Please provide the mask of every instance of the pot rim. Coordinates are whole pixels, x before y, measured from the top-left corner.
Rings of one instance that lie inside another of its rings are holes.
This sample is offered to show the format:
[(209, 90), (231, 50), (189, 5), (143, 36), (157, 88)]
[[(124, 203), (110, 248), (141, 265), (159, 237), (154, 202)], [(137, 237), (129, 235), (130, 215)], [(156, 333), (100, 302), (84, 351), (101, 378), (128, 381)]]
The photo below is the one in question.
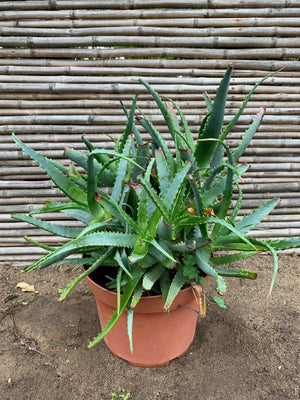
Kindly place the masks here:
[[(199, 309), (199, 300), (194, 290), (191, 285), (180, 290), (172, 303), (169, 312), (181, 306), (188, 306), (190, 304), (194, 304), (193, 310), (196, 311), (195, 306), (195, 301)], [(101, 297), (103, 302), (110, 305), (117, 307), (117, 293), (113, 291), (103, 287), (98, 284), (89, 276), (86, 276), (87, 282), (89, 287), (93, 294), (97, 297)], [(142, 296), (138, 303), (134, 308), (134, 312), (145, 312), (145, 311), (151, 303), (151, 312), (163, 312), (163, 299), (161, 293), (160, 295), (146, 296)], [(207, 283), (206, 287), (209, 282), (209, 276), (206, 277)]]

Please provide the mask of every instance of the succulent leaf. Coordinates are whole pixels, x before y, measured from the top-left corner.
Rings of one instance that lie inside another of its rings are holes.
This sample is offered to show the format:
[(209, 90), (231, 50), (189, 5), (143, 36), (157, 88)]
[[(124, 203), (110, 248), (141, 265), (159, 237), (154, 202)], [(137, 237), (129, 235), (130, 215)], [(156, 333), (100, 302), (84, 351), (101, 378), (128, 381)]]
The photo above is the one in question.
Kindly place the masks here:
[(76, 238), (81, 232), (83, 228), (82, 228), (63, 226), (52, 223), (33, 217), (21, 214), (13, 214), (12, 217), (28, 223), (52, 233), (59, 236), (69, 238)]
[(140, 79), (140, 81), (147, 89), (150, 93), (157, 104), (165, 120), (168, 127), (169, 131), (172, 136), (174, 141), (175, 141), (176, 133), (176, 126), (173, 118), (169, 111), (168, 107), (167, 107), (158, 94), (147, 82), (142, 79)]
[(142, 117), (139, 117), (138, 121), (152, 138), (153, 139), (157, 149), (161, 148), (165, 156), (169, 166), (171, 173), (174, 174), (175, 172), (175, 162), (173, 156), (173, 155), (167, 144), (159, 132), (154, 126), (147, 116), (145, 116), (143, 112), (139, 109), (139, 111)]
[(276, 251), (288, 249), (300, 247), (300, 237), (296, 238), (284, 239), (267, 240), (266, 243), (276, 250)]
[(280, 71), (275, 71), (266, 76), (254, 85), (247, 95), (242, 105), (239, 109), (221, 134), (219, 140), (224, 140), (231, 131), (239, 119), (239, 118), (244, 110), (253, 93), (259, 85), (261, 85), (265, 80), (274, 75), (278, 73)]
[(222, 276), (231, 277), (235, 277), (247, 279), (256, 279), (257, 275), (256, 273), (248, 270), (242, 269), (229, 268), (225, 268), (220, 266), (214, 266), (215, 271), (220, 275)]
[(132, 309), (137, 305), (140, 300), (142, 296), (144, 291), (142, 283), (140, 280), (136, 287), (133, 293), (132, 298), (130, 304), (130, 308)]
[(161, 149), (157, 149), (155, 155), (156, 153), (156, 158), (155, 156), (156, 162), (157, 172), (160, 184), (160, 192), (163, 196), (166, 192), (166, 191), (170, 184), (171, 180), (171, 173), (169, 167), (169, 166)]
[(222, 128), (224, 116), (227, 97), (232, 69), (228, 68), (221, 82), (219, 87), (214, 101), (212, 107), (210, 114), (203, 132), (199, 138), (195, 151), (196, 161), (199, 168), (207, 167), (209, 164), (212, 157), (217, 144), (216, 142), (207, 141), (203, 141), (200, 139), (218, 139)]
[(30, 148), (13, 134), (13, 138), (17, 145), (29, 156), (40, 165), (40, 166), (50, 177), (56, 186), (67, 196), (72, 200), (81, 205), (86, 206), (86, 195), (84, 190), (78, 185), (73, 181), (66, 176), (57, 166), (53, 161), (47, 158), (42, 156), (37, 152)]
[(216, 280), (217, 284), (217, 289), (220, 294), (224, 294), (226, 290), (226, 284), (223, 278), (219, 275), (214, 267), (209, 263), (209, 259), (208, 255), (205, 250), (199, 249), (198, 248), (195, 252), (197, 265), (205, 274), (211, 276)]
[(235, 228), (241, 233), (246, 234), (252, 229), (268, 215), (272, 210), (278, 204), (280, 200), (279, 198), (275, 198), (265, 203), (259, 207), (249, 214), (239, 220), (235, 223)]
[(138, 96), (136, 95), (133, 99), (128, 119), (124, 133), (121, 138), (120, 144), (118, 150), (122, 154), (124, 150), (129, 136), (131, 133), (133, 129), (134, 113), (135, 113), (137, 98)]
[(243, 260), (256, 254), (258, 253), (255, 251), (240, 251), (240, 252), (228, 254), (220, 256), (215, 256), (210, 258), (210, 261), (215, 265), (221, 265), (228, 264), (242, 260)]
[(246, 132), (242, 140), (235, 151), (234, 150), (233, 157), (235, 159), (237, 159), (242, 156), (249, 144), (257, 130), (263, 118), (265, 112), (265, 108), (261, 108), (260, 112), (259, 112)]
[(153, 286), (160, 277), (165, 269), (165, 267), (161, 264), (159, 264), (157, 265), (150, 269), (152, 270), (147, 271), (143, 277), (143, 279), (142, 284), (144, 289), (148, 291), (152, 289)]
[(172, 304), (182, 287), (188, 282), (188, 277), (184, 276), (183, 272), (181, 267), (180, 269), (178, 269), (170, 285), (166, 301), (165, 301), (163, 309), (164, 313), (169, 311)]
[(133, 319), (134, 309), (130, 307), (127, 310), (127, 330), (129, 342), (130, 352), (133, 353), (133, 340), (132, 335)]
[(89, 156), (88, 161), (88, 169), (87, 174), (88, 172), (87, 193), (87, 199), (89, 210), (89, 211), (93, 216), (94, 218), (101, 219), (99, 220), (104, 219), (105, 215), (104, 211), (100, 204), (99, 199), (100, 201), (100, 195), (98, 199), (97, 186), (97, 178), (94, 166), (94, 158), (91, 156)]
[(120, 307), (119, 314), (115, 311), (106, 325), (102, 331), (94, 340), (90, 342), (88, 347), (90, 348), (92, 347), (104, 338), (110, 330), (111, 330), (118, 320), (120, 316), (123, 312), (127, 306), (135, 289), (135, 288), (139, 282), (143, 274), (143, 270), (135, 270), (135, 272), (134, 279), (129, 281), (125, 289), (120, 302)]
[(101, 246), (111, 246), (132, 248), (135, 244), (137, 239), (137, 235), (133, 234), (126, 234), (118, 232), (102, 232), (98, 233), (95, 233), (88, 236), (81, 237), (65, 244), (53, 252), (43, 257), (27, 269), (30, 271), (40, 267), (44, 268), (66, 257), (71, 254), (77, 253), (81, 253), (91, 248), (98, 248)]
[[(195, 150), (195, 145), (193, 139), (192, 134), (189, 127), (186, 119), (182, 111), (178, 105), (177, 103), (170, 99), (169, 100), (176, 108), (180, 117), (184, 130), (185, 134), (186, 142), (190, 150), (191, 149), (193, 153)], [(182, 146), (183, 150), (185, 147), (186, 146)]]

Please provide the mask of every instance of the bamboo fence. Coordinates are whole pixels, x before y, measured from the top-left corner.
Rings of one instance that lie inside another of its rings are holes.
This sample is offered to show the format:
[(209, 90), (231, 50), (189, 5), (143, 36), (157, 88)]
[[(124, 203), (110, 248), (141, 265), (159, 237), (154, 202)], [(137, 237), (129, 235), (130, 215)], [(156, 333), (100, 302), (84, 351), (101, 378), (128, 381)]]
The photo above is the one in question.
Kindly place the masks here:
[[(80, 138), (84, 132), (96, 146), (112, 148), (112, 138), (117, 138), (124, 129), (125, 118), (120, 105), (121, 99), (128, 108), (134, 94), (139, 94), (139, 105), (154, 123), (165, 139), (169, 140), (168, 131), (150, 96), (139, 82), (140, 76), (148, 81), (162, 96), (176, 100), (184, 112), (195, 136), (206, 111), (203, 92), (213, 99), (220, 79), (229, 65), (233, 65), (234, 71), (227, 103), (226, 125), (241, 105), (250, 88), (261, 78), (274, 71), (282, 70), (257, 88), (241, 118), (228, 139), (228, 143), (233, 150), (261, 106), (267, 110), (262, 124), (247, 151), (240, 161), (251, 165), (241, 182), (244, 193), (241, 215), (247, 214), (251, 209), (276, 196), (281, 198), (280, 205), (250, 234), (255, 237), (266, 238), (300, 236), (300, 0), (242, 0), (93, 0), (29, 0), (0, 2), (0, 260), (15, 265), (26, 266), (43, 254), (44, 250), (30, 246), (22, 237), (26, 235), (54, 246), (63, 240), (10, 217), (13, 212), (25, 213), (42, 205), (46, 199), (63, 201), (64, 197), (41, 170), (16, 147), (11, 138), (12, 131), (42, 154), (65, 163), (63, 153), (65, 146), (84, 149)], [(58, 213), (44, 218), (59, 224), (80, 225), (65, 215)], [(233, 193), (233, 205), (237, 199), (237, 192)], [(143, 138), (147, 139), (147, 134), (142, 131)]]

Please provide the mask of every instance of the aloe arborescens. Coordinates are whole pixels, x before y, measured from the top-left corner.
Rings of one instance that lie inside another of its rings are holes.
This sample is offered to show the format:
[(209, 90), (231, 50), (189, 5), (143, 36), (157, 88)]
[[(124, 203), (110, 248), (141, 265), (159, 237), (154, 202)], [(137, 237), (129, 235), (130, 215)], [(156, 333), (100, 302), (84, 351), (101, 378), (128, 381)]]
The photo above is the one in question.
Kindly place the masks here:
[[(58, 202), (48, 201), (44, 207), (34, 210), (28, 215), (14, 214), (15, 218), (25, 221), (50, 232), (70, 239), (70, 241), (54, 249), (36, 242), (50, 251), (27, 269), (30, 270), (56, 263), (73, 263), (85, 266), (85, 271), (76, 277), (63, 291), (60, 297), (62, 301), (80, 280), (105, 265), (111, 267), (111, 279), (107, 286), (118, 292), (118, 306), (104, 330), (90, 344), (90, 348), (108, 333), (126, 307), (130, 308), (129, 319), (134, 315), (134, 308), (144, 293), (153, 290), (162, 294), (164, 302), (164, 310), (168, 311), (179, 290), (187, 285), (202, 282), (203, 276), (208, 275), (216, 280), (217, 290), (222, 295), (226, 290), (225, 277), (256, 278), (254, 272), (224, 266), (267, 250), (273, 255), (274, 269), (270, 290), (273, 286), (278, 264), (276, 251), (300, 246), (300, 239), (278, 240), (257, 240), (246, 235), (278, 204), (279, 199), (272, 199), (244, 217), (238, 217), (242, 199), (242, 192), (237, 180), (248, 167), (237, 163), (257, 129), (263, 117), (264, 109), (257, 114), (237, 148), (232, 152), (224, 141), (238, 119), (257, 85), (253, 88), (236, 114), (223, 130), (223, 122), (227, 95), (232, 71), (228, 68), (221, 82), (213, 103), (205, 96), (208, 112), (202, 121), (197, 139), (193, 138), (184, 115), (176, 103), (170, 101), (166, 104), (146, 81), (140, 80), (153, 97), (164, 118), (170, 134), (173, 151), (146, 115), (136, 107), (137, 97), (133, 100), (129, 113), (122, 103), (128, 121), (123, 134), (116, 143), (114, 150), (97, 149), (83, 136), (88, 152), (66, 149), (65, 156), (72, 161), (69, 168), (42, 156), (13, 135), (16, 144), (45, 170), (59, 189), (69, 198), (70, 202)], [(64, 227), (33, 217), (43, 212), (62, 212), (82, 222), (84, 227)], [(234, 208), (230, 209), (234, 185), (238, 190), (239, 196)], [(145, 141), (137, 128), (140, 124), (147, 132), (151, 140)], [(73, 163), (77, 164), (84, 172), (77, 172)], [(88, 256), (81, 259), (82, 252)], [(138, 109), (139, 117), (134, 117)]]

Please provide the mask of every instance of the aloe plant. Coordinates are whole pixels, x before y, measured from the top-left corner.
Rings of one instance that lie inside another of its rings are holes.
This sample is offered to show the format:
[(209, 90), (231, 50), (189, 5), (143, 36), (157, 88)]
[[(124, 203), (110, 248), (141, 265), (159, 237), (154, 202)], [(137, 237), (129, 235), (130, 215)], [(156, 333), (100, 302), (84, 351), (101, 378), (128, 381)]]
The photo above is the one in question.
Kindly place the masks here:
[[(257, 240), (246, 235), (277, 206), (279, 199), (272, 199), (242, 218), (238, 216), (242, 201), (242, 193), (238, 180), (248, 167), (237, 162), (249, 144), (263, 117), (263, 108), (256, 116), (236, 149), (233, 153), (226, 144), (225, 139), (238, 120), (254, 90), (265, 78), (255, 85), (236, 114), (224, 129), (223, 124), (227, 96), (232, 70), (228, 68), (221, 82), (213, 102), (206, 97), (208, 111), (201, 124), (197, 138), (193, 137), (183, 113), (177, 104), (171, 100), (165, 103), (147, 82), (141, 79), (140, 83), (149, 91), (163, 116), (171, 137), (173, 151), (149, 118), (136, 107), (138, 97), (134, 97), (130, 111), (121, 104), (128, 120), (123, 134), (115, 144), (115, 150), (96, 149), (85, 136), (81, 137), (88, 152), (66, 149), (65, 156), (72, 161), (69, 168), (42, 156), (13, 135), (15, 143), (44, 169), (58, 188), (68, 197), (69, 201), (61, 202), (47, 201), (44, 207), (32, 211), (29, 215), (13, 214), (14, 218), (24, 221), (71, 240), (59, 247), (51, 248), (40, 243), (34, 243), (48, 249), (49, 253), (29, 267), (29, 271), (56, 263), (73, 263), (78, 266), (85, 266), (85, 271), (72, 280), (61, 293), (60, 300), (64, 300), (77, 283), (95, 270), (105, 265), (111, 267), (111, 278), (106, 285), (118, 293), (118, 306), (105, 328), (88, 346), (92, 347), (101, 340), (112, 328), (124, 310), (128, 308), (129, 341), (132, 349), (131, 325), (135, 306), (145, 292), (161, 293), (164, 301), (164, 311), (168, 312), (172, 303), (181, 289), (185, 286), (202, 283), (205, 275), (211, 276), (216, 282), (218, 292), (223, 295), (226, 290), (226, 277), (254, 279), (257, 273), (225, 266), (267, 250), (273, 255), (274, 269), (270, 287), (271, 294), (278, 268), (277, 251), (300, 246), (300, 238), (285, 240)], [(62, 212), (83, 223), (83, 228), (62, 226), (39, 219), (33, 215), (47, 212)], [(238, 189), (239, 195), (235, 207), (231, 209), (233, 187)], [(151, 139), (145, 142), (139, 132), (139, 126), (146, 129)], [(80, 166), (85, 172), (78, 172), (74, 165)], [(139, 117), (133, 117), (138, 109)], [(88, 257), (81, 258), (82, 252)]]

